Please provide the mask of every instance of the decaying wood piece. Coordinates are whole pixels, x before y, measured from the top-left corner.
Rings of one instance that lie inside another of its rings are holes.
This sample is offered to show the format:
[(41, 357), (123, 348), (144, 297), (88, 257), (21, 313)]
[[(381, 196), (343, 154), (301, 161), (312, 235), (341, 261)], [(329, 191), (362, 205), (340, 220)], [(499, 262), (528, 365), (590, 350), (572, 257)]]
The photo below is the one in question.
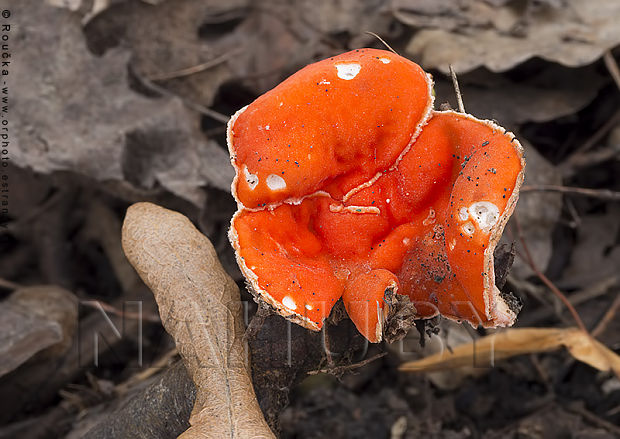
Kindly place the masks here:
[(190, 419), (191, 427), (179, 437), (185, 438), (274, 438), (273, 434), (266, 423), (256, 400), (250, 377), (249, 358), (244, 348), (240, 298), (238, 288), (232, 279), (225, 273), (209, 240), (196, 229), (187, 218), (180, 214), (149, 203), (138, 203), (129, 208), (123, 225), (122, 238), (123, 248), (130, 262), (155, 295), (164, 327), (174, 338), (178, 349), (197, 388), (196, 400)]
[[(116, 409), (99, 414), (94, 410), (96, 420), (92, 421), (87, 417), (78, 422), (67, 439), (87, 437), (91, 439), (101, 439), (127, 437), (131, 437), (135, 439), (162, 439), (176, 436), (188, 428), (188, 420), (196, 393), (195, 387), (185, 367), (181, 362), (177, 362), (159, 376), (153, 379), (151, 383), (138, 391), (131, 392), (116, 402)], [(81, 424), (86, 424), (85, 430)]]

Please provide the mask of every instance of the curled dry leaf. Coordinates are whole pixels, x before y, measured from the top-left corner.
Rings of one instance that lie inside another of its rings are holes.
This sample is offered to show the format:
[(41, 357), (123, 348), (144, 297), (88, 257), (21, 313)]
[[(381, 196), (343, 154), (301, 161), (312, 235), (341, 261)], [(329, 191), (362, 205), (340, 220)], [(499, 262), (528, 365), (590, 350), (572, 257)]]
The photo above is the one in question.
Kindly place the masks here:
[(7, 299), (0, 303), (0, 376), (12, 371), (36, 354), (43, 355), (47, 357), (58, 357), (67, 351), (71, 345), (77, 324), (77, 299), (71, 292), (57, 286), (38, 286), (18, 289)]
[(533, 57), (538, 57), (572, 67), (586, 65), (601, 57), (604, 52), (620, 43), (620, 27), (617, 22), (620, 12), (620, 2), (605, 0), (564, 0), (562, 6), (544, 5), (538, 10), (534, 8), (517, 9), (511, 3), (500, 7), (494, 7), (481, 1), (467, 0), (463, 2), (441, 2), (443, 7), (424, 10), (414, 9), (414, 3), (408, 0), (397, 0), (393, 6), (396, 17), (404, 23), (417, 28), (425, 28), (416, 34), (407, 46), (407, 53), (420, 58), (422, 65), (427, 68), (437, 68), (446, 73), (451, 63), (457, 72), (467, 72), (483, 65), (493, 71), (504, 71)]
[(264, 419), (256, 400), (249, 373), (249, 361), (244, 348), (240, 297), (238, 287), (223, 269), (209, 240), (196, 229), (187, 218), (180, 214), (149, 203), (139, 203), (129, 207), (123, 226), (122, 240), (124, 252), (143, 280), (154, 293), (165, 329), (171, 334), (197, 388), (196, 401), (190, 419), (191, 426), (181, 437), (186, 438), (274, 438)]
[(518, 355), (552, 351), (564, 346), (574, 358), (602, 371), (610, 371), (620, 376), (620, 357), (615, 353), (583, 331), (576, 328), (511, 328), (496, 333), (456, 347), (448, 351), (444, 351), (419, 360), (408, 362), (400, 366), (400, 371), (413, 372), (431, 372), (463, 367), (467, 368), (488, 367), (493, 366), (495, 361), (506, 359)]

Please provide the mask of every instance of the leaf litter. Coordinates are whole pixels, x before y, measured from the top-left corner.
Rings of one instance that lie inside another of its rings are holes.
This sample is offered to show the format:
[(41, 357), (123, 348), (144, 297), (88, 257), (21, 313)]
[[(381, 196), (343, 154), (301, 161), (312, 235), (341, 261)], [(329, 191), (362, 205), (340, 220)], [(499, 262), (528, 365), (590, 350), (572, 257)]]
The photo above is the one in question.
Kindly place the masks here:
[[(585, 4), (575, 0), (343, 1), (168, 1), (50, 2), (23, 1), (14, 5), (15, 35), (13, 50), (21, 56), (11, 76), (15, 138), (13, 201), (8, 231), (3, 232), (0, 272), (5, 303), (13, 285), (63, 284), (81, 299), (106, 301), (123, 314), (122, 303), (138, 292), (123, 279), (130, 266), (95, 235), (119, 223), (129, 202), (151, 200), (184, 213), (212, 239), (223, 261), (232, 260), (225, 234), (234, 204), (228, 190), (232, 175), (218, 118), (243, 106), (307, 63), (361, 46), (383, 47), (367, 30), (376, 32), (399, 52), (434, 70), (438, 103), (456, 101), (446, 74), (451, 63), (458, 72), (466, 108), (477, 116), (497, 119), (528, 143), (528, 175), (518, 212), (523, 235), (538, 265), (571, 299), (587, 326), (610, 350), (618, 350), (617, 292), (618, 211), (612, 200), (535, 190), (549, 184), (618, 191), (617, 123), (613, 118), (620, 96), (600, 57), (606, 51), (618, 60), (618, 2), (599, 0)], [(413, 359), (391, 344), (387, 357), (368, 351), (367, 358), (379, 358), (342, 376), (341, 382), (321, 373), (297, 384), (307, 370), (334, 370), (323, 354), (321, 342), (293, 329), (291, 364), (285, 343), (274, 344), (273, 333), (287, 334), (287, 326), (269, 316), (265, 323), (269, 336), (261, 333), (249, 344), (261, 367), (253, 371), (258, 401), (271, 427), (283, 437), (339, 437), (397, 434), (407, 437), (496, 437), (545, 431), (546, 436), (614, 434), (620, 395), (611, 375), (586, 365), (601, 366), (586, 335), (566, 326), (569, 321), (524, 263), (520, 247), (506, 286), (524, 301), (523, 322), (531, 315), (541, 328), (524, 328), (536, 337), (491, 335), (512, 353), (544, 349), (541, 353), (498, 360), (495, 368), (458, 368), (423, 375), (394, 373), (399, 363)], [(187, 416), (194, 384), (182, 368), (168, 368), (171, 375), (142, 394), (138, 380), (132, 411), (107, 412), (123, 398), (103, 391), (83, 370), (69, 364), (77, 357), (73, 347), (55, 360), (69, 362), (45, 382), (28, 379), (28, 371), (43, 379), (50, 366), (41, 361), (51, 341), (41, 338), (0, 382), (12, 406), (4, 410), (2, 431), (14, 437), (39, 429), (61, 437), (79, 416), (83, 430), (95, 417), (111, 428), (120, 426), (105, 419), (139, 420), (144, 398), (172, 397), (157, 413), (148, 434), (181, 434), (187, 420), (167, 423), (171, 410)], [(117, 340), (97, 313), (79, 306), (81, 330), (95, 328), (110, 336), (100, 367), (85, 369), (120, 384), (133, 377), (132, 339)], [(445, 342), (465, 359), (473, 353), (457, 343), (485, 339), (464, 326), (458, 331), (433, 322), (421, 326), (429, 345)], [(345, 321), (329, 328), (330, 361), (364, 362), (358, 351), (337, 349), (348, 337)], [(145, 323), (146, 353), (161, 358), (174, 346), (157, 323)], [(557, 349), (565, 345), (587, 363), (570, 361)], [(74, 394), (55, 406), (59, 389), (77, 386)], [(24, 393), (15, 383), (23, 384), (39, 391)], [(105, 206), (106, 215), (98, 215), (94, 204)], [(589, 291), (602, 282), (606, 287), (595, 294)], [(136, 328), (135, 320), (128, 319), (126, 328)], [(407, 344), (420, 338), (410, 333)], [(507, 242), (518, 240), (514, 230)]]

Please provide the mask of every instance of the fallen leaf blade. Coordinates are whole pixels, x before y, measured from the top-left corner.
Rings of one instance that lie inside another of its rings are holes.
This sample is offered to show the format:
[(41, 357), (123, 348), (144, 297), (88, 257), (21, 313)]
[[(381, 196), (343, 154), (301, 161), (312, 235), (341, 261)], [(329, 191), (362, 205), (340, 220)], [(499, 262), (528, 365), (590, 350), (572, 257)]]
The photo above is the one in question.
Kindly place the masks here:
[(577, 328), (512, 328), (454, 347), (450, 352), (446, 350), (418, 360), (407, 362), (401, 365), (399, 369), (405, 372), (432, 372), (460, 368), (492, 367), (496, 361), (510, 358), (518, 355), (547, 352), (566, 347), (569, 352), (576, 359), (602, 371), (612, 371), (618, 376), (620, 371), (620, 357), (605, 346)]

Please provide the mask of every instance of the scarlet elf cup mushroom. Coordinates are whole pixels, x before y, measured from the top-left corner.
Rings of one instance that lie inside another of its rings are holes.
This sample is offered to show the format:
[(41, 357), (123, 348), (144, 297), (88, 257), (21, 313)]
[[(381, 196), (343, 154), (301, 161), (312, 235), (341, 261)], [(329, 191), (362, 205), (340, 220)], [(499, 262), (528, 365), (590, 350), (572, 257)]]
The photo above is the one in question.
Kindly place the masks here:
[(336, 301), (341, 298), (349, 315), (361, 333), (371, 342), (381, 341), (385, 319), (385, 293), (390, 291), (409, 296), (420, 319), (438, 315), (487, 327), (510, 326), (517, 317), (494, 284), (493, 251), (516, 204), (525, 166), (521, 146), (514, 136), (494, 123), (451, 111), (433, 111), (432, 79), (418, 65), (393, 53), (374, 49), (360, 49), (309, 65), (237, 112), (228, 123), (228, 145), (236, 175), (231, 188), (239, 207), (232, 220), (229, 234), (239, 265), (256, 297), (270, 304), (281, 315), (309, 329), (320, 330)]

